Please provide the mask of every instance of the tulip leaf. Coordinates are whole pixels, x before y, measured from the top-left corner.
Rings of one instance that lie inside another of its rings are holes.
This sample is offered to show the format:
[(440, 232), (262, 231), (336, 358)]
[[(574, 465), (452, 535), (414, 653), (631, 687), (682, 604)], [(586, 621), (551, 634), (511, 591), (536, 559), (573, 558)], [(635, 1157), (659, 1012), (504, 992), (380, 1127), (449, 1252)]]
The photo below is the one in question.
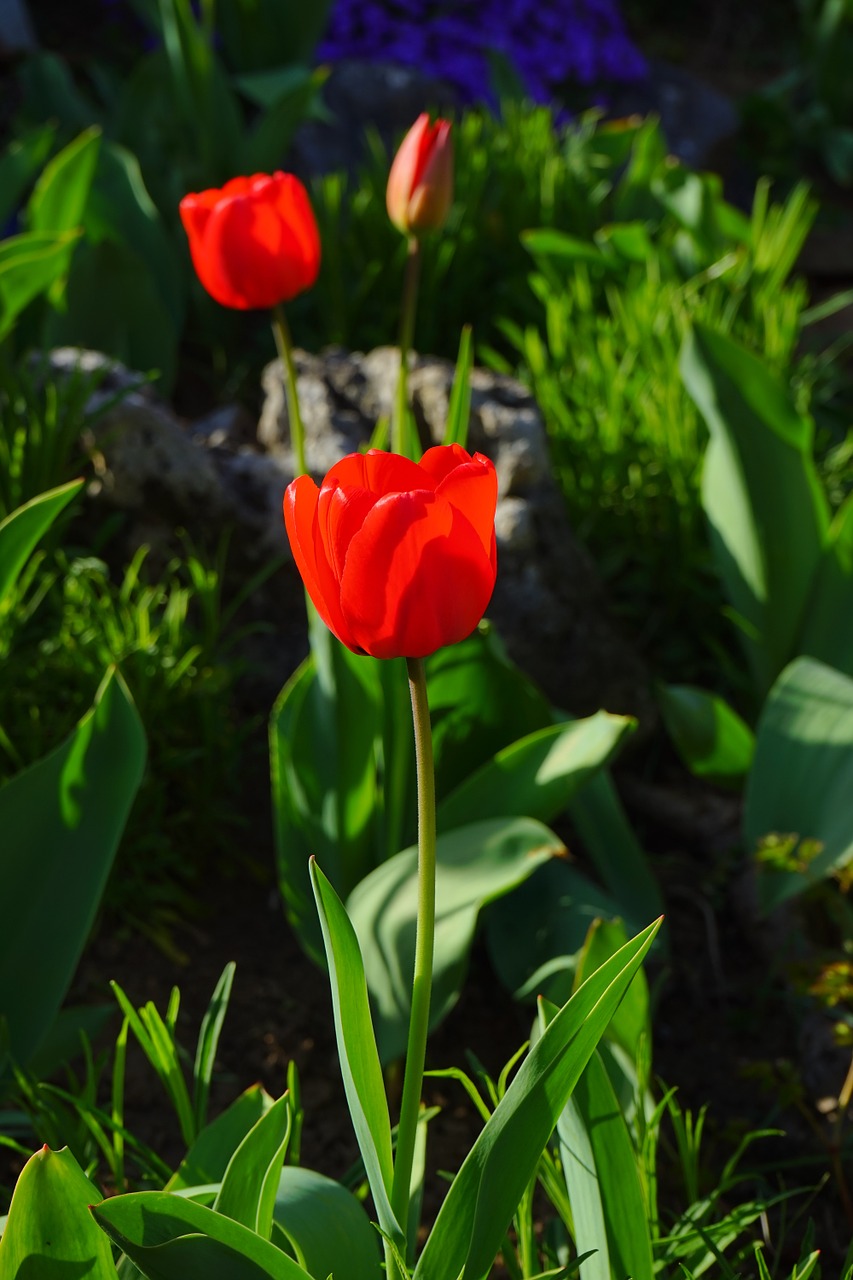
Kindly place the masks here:
[[(438, 836), (436, 852), (436, 905), (435, 946), (430, 1024), (434, 1028), (456, 1003), (463, 982), (479, 914), (484, 905), (512, 891), (548, 859), (565, 853), (561, 840), (543, 824), (527, 818), (500, 818), (466, 825)], [(413, 971), (417, 904), (417, 847), (408, 848), (378, 867), (356, 887), (346, 905), (360, 944), (368, 987), (374, 1003), (380, 1056), (385, 1063), (402, 1056), (406, 1047)]]
[(438, 830), (443, 831), (485, 818), (524, 815), (545, 822), (552, 821), (566, 806), (570, 798), (588, 778), (611, 759), (624, 739), (636, 726), (630, 717), (612, 715), (602, 711), (586, 719), (565, 722), (543, 728), (501, 750), (487, 763), (467, 778), (439, 804), (437, 814)]
[(376, 864), (378, 843), (377, 823), (381, 812), (376, 771), (377, 753), (383, 730), (383, 708), (376, 661), (351, 653), (318, 622), (312, 629), (312, 653), (288, 681), (273, 708), (270, 724), (270, 753), (274, 824), (279, 882), (290, 921), (307, 952), (322, 964), (323, 950), (310, 888), (308, 858), (316, 855), (339, 894), (345, 895)]
[(702, 502), (709, 522), (713, 552), (731, 604), (745, 625), (741, 636), (760, 696), (765, 694), (779, 672), (797, 654), (797, 642), (813, 580), (827, 540), (830, 517), (812, 457), (812, 427), (810, 421), (797, 414), (784, 387), (764, 362), (728, 338), (699, 325), (683, 344), (680, 360), (684, 385), (708, 425), (711, 437), (703, 467)]
[(306, 1273), (300, 1265), (274, 1245), (245, 1226), (186, 1197), (165, 1192), (140, 1192), (112, 1197), (90, 1211), (98, 1224), (149, 1280), (305, 1280)]
[(364, 1208), (351, 1192), (335, 1181), (311, 1170), (287, 1165), (281, 1172), (274, 1209), (273, 1242), (280, 1231), (300, 1263), (314, 1280), (325, 1280), (329, 1277), (356, 1277), (360, 1280), (381, 1280), (382, 1274), (378, 1245), (379, 1237), (370, 1224)]
[(44, 341), (49, 346), (68, 344), (83, 345), (108, 354), (133, 369), (159, 371), (163, 389), (170, 389), (175, 374), (179, 331), (174, 317), (163, 297), (150, 264), (133, 245), (105, 238), (97, 243), (87, 240), (75, 254), (68, 273), (63, 310), (53, 309), (45, 319)]
[(81, 234), (76, 230), (65, 232), (27, 232), (11, 237), (0, 243), (0, 341), (10, 333), (19, 315), (32, 300), (46, 292), (66, 274), (73, 246)]
[(719, 695), (690, 685), (660, 685), (657, 690), (657, 699), (666, 728), (681, 758), (695, 776), (721, 782), (736, 782), (749, 771), (754, 753), (754, 735), (746, 723)]
[(569, 800), (568, 811), (587, 858), (592, 862), (602, 883), (613, 900), (619, 907), (619, 913), (632, 929), (640, 927), (642, 920), (659, 916), (663, 911), (663, 901), (657, 881), (650, 868), (646, 857), (626, 816), (617, 791), (608, 771), (601, 770), (591, 776)]
[(759, 853), (758, 886), (760, 908), (766, 912), (847, 865), (853, 857), (853, 823), (850, 816), (853, 791), (853, 679), (811, 658), (799, 658), (787, 667), (771, 690), (758, 724), (755, 759), (746, 790), (743, 825), (745, 843), (751, 852), (764, 843), (764, 851)]
[(425, 661), (435, 763), (437, 797), (440, 801), (465, 778), (492, 758), (496, 752), (534, 731), (553, 724), (553, 716), (547, 700), (511, 661), (494, 629), (484, 621), (471, 636), (458, 644), (442, 648)]
[(267, 1240), (270, 1235), (277, 1187), (290, 1135), (292, 1121), (289, 1096), (285, 1094), (261, 1116), (234, 1152), (229, 1162), (213, 1207), (216, 1211), (242, 1223)]
[(800, 646), (802, 652), (827, 664), (853, 677), (853, 563), (853, 493), (851, 493), (837, 512), (830, 527), (828, 543), (814, 579), (805, 617)]
[(575, 1244), (578, 1251), (597, 1250), (581, 1267), (582, 1280), (610, 1280), (613, 1275), (631, 1276), (633, 1280), (652, 1280), (654, 1272), (649, 1225), (636, 1155), (630, 1132), (600, 1052), (595, 1050), (557, 1122), (561, 1158), (572, 1211)]
[(656, 921), (596, 970), (561, 1009), (537, 1041), (480, 1134), (450, 1188), (414, 1272), (414, 1280), (436, 1280), (464, 1276), (466, 1280), (486, 1280), (513, 1213), (536, 1170), (542, 1152), (589, 1059), (650, 946), (661, 921)]
[(102, 1197), (80, 1168), (69, 1149), (54, 1151), (45, 1146), (30, 1158), (21, 1173), (14, 1191), (6, 1225), (0, 1237), (0, 1276), (20, 1280), (117, 1280), (109, 1243), (92, 1220), (87, 1207), (99, 1203)]
[(518, 999), (535, 998), (540, 994), (560, 1005), (570, 997), (581, 952), (593, 921), (600, 918), (613, 919), (621, 914), (617, 902), (574, 866), (561, 858), (551, 860), (536, 869), (532, 875), (509, 896), (490, 905), (485, 915), (485, 934), (491, 960), (498, 977)]
[(175, 1191), (198, 1185), (221, 1182), (233, 1154), (251, 1129), (273, 1105), (273, 1100), (259, 1083), (245, 1091), (223, 1112), (202, 1130), (192, 1144), (177, 1170), (167, 1184), (164, 1190)]
[(49, 123), (28, 130), (11, 141), (0, 158), (0, 226), (5, 226), (13, 219), (26, 191), (42, 169), (50, 154), (57, 130), (57, 123)]
[(345, 1094), (380, 1226), (398, 1247), (404, 1247), (404, 1237), (390, 1204), (393, 1168), (390, 1122), (382, 1072), (370, 1012), (364, 966), (356, 932), (334, 888), (312, 858), (311, 877), (320, 917), (331, 983), (335, 1030)]
[(27, 222), (31, 231), (58, 233), (69, 231), (81, 225), (97, 163), (101, 142), (101, 129), (94, 125), (83, 132), (59, 152), (44, 169), (34, 189), (27, 206)]
[(21, 571), (38, 543), (66, 506), (82, 489), (84, 480), (77, 480), (38, 495), (10, 514), (0, 523), (0, 609), (13, 590)]
[[(144, 729), (118, 670), (110, 669), (96, 694), (94, 705), (62, 745), (0, 787), (0, 829), (4, 833), (3, 860), (0, 869), (0, 1006), (7, 1018), (11, 1053), (19, 1062), (26, 1062), (52, 1025), (93, 922), (127, 816), (142, 777), (146, 753)], [(37, 946), (38, 963), (27, 966), (27, 983), (21, 983), (21, 958), (33, 955)]]

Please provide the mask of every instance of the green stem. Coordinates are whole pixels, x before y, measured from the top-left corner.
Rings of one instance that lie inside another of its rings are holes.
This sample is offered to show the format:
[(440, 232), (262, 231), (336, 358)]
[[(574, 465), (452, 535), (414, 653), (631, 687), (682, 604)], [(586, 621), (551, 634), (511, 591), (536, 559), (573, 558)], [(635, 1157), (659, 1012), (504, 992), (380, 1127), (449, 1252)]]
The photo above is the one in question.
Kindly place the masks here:
[(418, 904), (412, 1001), (391, 1200), (395, 1216), (405, 1232), (407, 1226), (412, 1171), (421, 1099), (428, 1030), (434, 947), (436, 835), (434, 771), (432, 743), (424, 663), (422, 659), (406, 659), (414, 725), (418, 795)]
[(401, 318), (399, 342), (400, 362), (395, 408), (392, 423), (392, 451), (399, 454), (406, 453), (406, 435), (405, 428), (408, 405), (408, 359), (413, 340), (421, 259), (419, 240), (413, 236), (409, 238), (401, 305)]
[(296, 466), (296, 475), (307, 474), (305, 450), (305, 435), (299, 407), (296, 372), (294, 362), (291, 336), (282, 305), (277, 303), (272, 309), (273, 329), (276, 346), (284, 369), (290, 434)]

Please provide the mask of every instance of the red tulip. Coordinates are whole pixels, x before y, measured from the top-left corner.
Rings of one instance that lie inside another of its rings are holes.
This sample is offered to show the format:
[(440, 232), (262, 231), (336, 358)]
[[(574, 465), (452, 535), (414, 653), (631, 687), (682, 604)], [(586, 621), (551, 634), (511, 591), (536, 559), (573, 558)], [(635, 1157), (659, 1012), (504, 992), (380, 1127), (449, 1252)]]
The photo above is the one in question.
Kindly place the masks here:
[(305, 188), (294, 175), (278, 172), (231, 179), (223, 187), (185, 196), (180, 203), (180, 215), (189, 240), (193, 265), (204, 288), (222, 305), (238, 309), (269, 308), (289, 300), (315, 283), (320, 264), (320, 241), (315, 219)]
[(319, 489), (309, 476), (300, 476), (289, 485), (284, 496), (284, 519), (293, 555), (311, 599), (328, 628), (350, 649), (379, 658), (420, 658), (468, 636), (480, 621), (492, 595), (496, 574), (495, 514), (498, 481), (492, 461), (478, 453), (471, 456), (457, 444), (430, 448), (418, 464), (400, 455), (375, 450), (347, 456), (332, 467)]
[(453, 198), (453, 153), (449, 122), (440, 119), (431, 125), (427, 113), (422, 113), (405, 137), (391, 165), (386, 192), (386, 205), (391, 222), (405, 235), (418, 235), (423, 232), (440, 229), (446, 220)]

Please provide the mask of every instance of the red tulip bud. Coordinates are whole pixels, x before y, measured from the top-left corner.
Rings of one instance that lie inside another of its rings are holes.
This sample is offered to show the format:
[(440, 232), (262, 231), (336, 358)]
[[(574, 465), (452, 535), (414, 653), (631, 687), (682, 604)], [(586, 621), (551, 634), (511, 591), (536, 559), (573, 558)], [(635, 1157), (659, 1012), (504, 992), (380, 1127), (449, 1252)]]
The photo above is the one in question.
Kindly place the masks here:
[(424, 112), (407, 133), (392, 163), (386, 191), (386, 205), (391, 222), (404, 234), (417, 236), (425, 232), (441, 229), (445, 222), (453, 199), (453, 153), (450, 122), (439, 119), (432, 125)]

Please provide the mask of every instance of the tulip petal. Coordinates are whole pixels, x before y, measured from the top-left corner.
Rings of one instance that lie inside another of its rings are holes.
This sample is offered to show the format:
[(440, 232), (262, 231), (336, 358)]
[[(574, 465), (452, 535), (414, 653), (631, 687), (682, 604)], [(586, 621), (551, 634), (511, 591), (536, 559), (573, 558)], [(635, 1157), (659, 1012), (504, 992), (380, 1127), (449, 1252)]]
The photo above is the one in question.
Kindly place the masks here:
[(340, 607), (338, 581), (328, 561), (318, 527), (318, 505), (320, 492), (312, 479), (304, 475), (294, 480), (286, 489), (283, 504), (285, 525), (294, 559), (309, 596), (323, 621), (342, 642), (357, 651), (359, 646), (352, 635)]
[(345, 487), (365, 488), (376, 498), (391, 494), (422, 489), (434, 490), (436, 482), (430, 474), (423, 471), (420, 465), (401, 455), (379, 450), (370, 450), (363, 454), (352, 454), (343, 458), (331, 468), (324, 483), (336, 481)]
[(368, 513), (376, 503), (376, 497), (365, 488), (358, 488), (352, 485), (344, 487), (340, 483), (330, 482), (328, 475), (321, 488), (318, 506), (318, 525), (329, 562), (339, 583), (341, 578), (350, 541), (362, 526)]
[(437, 487), (436, 493), (465, 515), (478, 534), (486, 554), (492, 555), (495, 544), (495, 517), (498, 489), (496, 472), (492, 463), (482, 455), (476, 454), (471, 460), (461, 463), (446, 475)]
[(341, 607), (351, 631), (362, 649), (376, 657), (423, 657), (470, 634), (482, 617), (494, 588), (495, 570), (491, 556), (484, 551), (481, 537), (463, 513), (438, 496), (422, 491), (393, 494), (377, 502), (350, 544), (341, 582)]

